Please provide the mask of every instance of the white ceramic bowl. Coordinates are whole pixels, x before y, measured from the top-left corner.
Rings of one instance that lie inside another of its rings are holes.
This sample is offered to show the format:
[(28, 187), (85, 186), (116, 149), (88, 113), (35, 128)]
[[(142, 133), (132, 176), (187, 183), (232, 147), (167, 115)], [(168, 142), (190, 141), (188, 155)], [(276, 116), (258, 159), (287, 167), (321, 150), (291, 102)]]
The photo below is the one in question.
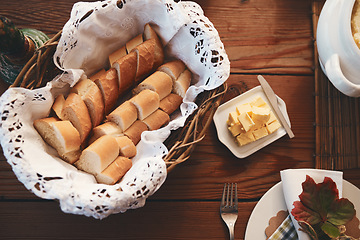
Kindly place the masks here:
[(317, 29), (317, 47), (321, 66), (324, 72), (332, 83), (338, 90), (347, 95), (353, 97), (360, 97), (360, 51), (353, 38), (351, 28), (351, 16), (355, 0), (327, 0), (324, 5), (319, 18)]

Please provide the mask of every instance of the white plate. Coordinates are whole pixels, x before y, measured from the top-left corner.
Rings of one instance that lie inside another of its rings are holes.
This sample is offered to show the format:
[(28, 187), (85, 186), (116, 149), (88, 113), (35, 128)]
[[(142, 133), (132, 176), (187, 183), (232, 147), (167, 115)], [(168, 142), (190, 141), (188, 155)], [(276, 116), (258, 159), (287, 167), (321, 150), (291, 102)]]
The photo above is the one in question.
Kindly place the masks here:
[[(275, 216), (280, 210), (287, 210), (286, 204), (283, 196), (283, 192), (281, 182), (279, 182), (266, 192), (257, 204), (253, 210), (248, 222), (245, 234), (245, 240), (266, 240), (265, 230), (271, 217)], [(360, 189), (343, 179), (343, 197), (348, 199), (355, 205), (355, 209), (360, 209)], [(358, 210), (356, 213), (357, 218), (360, 218), (360, 211)]]
[[(251, 143), (240, 147), (235, 141), (233, 137), (227, 128), (227, 122), (229, 113), (234, 111), (239, 104), (248, 103), (255, 99), (255, 98), (260, 97), (272, 108), (272, 107), (265, 94), (263, 91), (261, 86), (258, 86), (242, 94), (219, 106), (217, 110), (214, 115), (213, 119), (216, 127), (218, 137), (221, 142), (226, 146), (227, 146), (232, 153), (239, 158), (244, 158), (248, 156), (285, 135), (286, 133), (285, 129), (281, 127), (276, 131), (269, 135)], [(285, 101), (278, 97), (278, 105), (290, 127), (290, 121), (287, 113)], [(275, 111), (272, 109), (273, 113), (276, 115)]]

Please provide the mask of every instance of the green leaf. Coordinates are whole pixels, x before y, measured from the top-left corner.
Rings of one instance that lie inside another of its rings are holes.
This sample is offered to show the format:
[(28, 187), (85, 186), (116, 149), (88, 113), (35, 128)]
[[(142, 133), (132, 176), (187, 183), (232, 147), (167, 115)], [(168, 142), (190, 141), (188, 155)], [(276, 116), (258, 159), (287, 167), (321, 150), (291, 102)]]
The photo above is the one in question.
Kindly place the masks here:
[(339, 226), (345, 224), (355, 216), (355, 211), (354, 206), (347, 198), (339, 198), (339, 193), (335, 183), (331, 178), (325, 177), (323, 183), (316, 184), (310, 176), (306, 176), (306, 180), (302, 184), (303, 191), (299, 196), (300, 201), (296, 201), (293, 203), (294, 207), (291, 212), (291, 213), (297, 221), (309, 224), (314, 228), (318, 236), (325, 234), (332, 238), (340, 236)]
[(340, 231), (338, 227), (328, 222), (324, 222), (326, 223), (322, 224), (321, 228), (323, 232), (325, 232), (328, 236), (332, 238), (336, 238), (336, 237), (340, 236)]

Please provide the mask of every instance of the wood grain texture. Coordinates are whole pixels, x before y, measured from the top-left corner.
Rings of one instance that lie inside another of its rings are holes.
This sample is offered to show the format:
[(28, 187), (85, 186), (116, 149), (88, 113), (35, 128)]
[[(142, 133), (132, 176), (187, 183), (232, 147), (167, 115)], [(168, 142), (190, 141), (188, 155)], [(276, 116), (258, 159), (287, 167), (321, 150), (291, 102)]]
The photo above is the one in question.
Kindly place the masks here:
[[(314, 168), (315, 138), (314, 74), (313, 43), (311, 12), (311, 0), (224, 0), (220, 2), (213, 0), (196, 0), (219, 33), (231, 62), (231, 75), (227, 83), (229, 88), (223, 102), (259, 85), (255, 75), (260, 74), (265, 76), (277, 95), (285, 101), (295, 138), (290, 140), (287, 135), (245, 159), (237, 159), (224, 145), (219, 142), (214, 124), (207, 130), (205, 139), (198, 144), (190, 159), (176, 167), (168, 176), (162, 187), (150, 198), (142, 209), (132, 210), (122, 214), (113, 215), (101, 221), (90, 218), (62, 213), (57, 201), (40, 199), (26, 189), (16, 178), (4, 156), (0, 153), (0, 239), (180, 239), (228, 239), (228, 230), (219, 215), (219, 203), (224, 182), (237, 182), (239, 190), (239, 217), (236, 224), (235, 239), (244, 239), (246, 225), (252, 210), (263, 194), (280, 180), (279, 170), (291, 168)], [(38, 28), (51, 36), (59, 31), (69, 18), (71, 9), (76, 0), (16, 0), (1, 0), (0, 5), (0, 14), (9, 17), (21, 28)], [(345, 179), (360, 187), (360, 169), (352, 169), (344, 172)], [(0, 92), (4, 91), (8, 86), (0, 81)]]

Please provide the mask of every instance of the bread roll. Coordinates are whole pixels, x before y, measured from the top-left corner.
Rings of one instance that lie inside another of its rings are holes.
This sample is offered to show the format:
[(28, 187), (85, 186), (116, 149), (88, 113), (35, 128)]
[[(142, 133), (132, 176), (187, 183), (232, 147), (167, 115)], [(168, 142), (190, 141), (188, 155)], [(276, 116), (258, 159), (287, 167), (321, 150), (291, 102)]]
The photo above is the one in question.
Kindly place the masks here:
[(143, 121), (147, 126), (149, 131), (150, 130), (156, 130), (158, 129), (169, 122), (170, 120), (170, 118), (168, 114), (163, 111), (159, 109), (153, 113), (143, 120)]
[(104, 107), (103, 96), (99, 88), (92, 80), (88, 79), (83, 79), (76, 83), (75, 85), (71, 90), (70, 92), (73, 92), (79, 95), (85, 103), (89, 111), (90, 116), (92, 124), (93, 128), (94, 127), (100, 124), (103, 118), (104, 114)]
[(174, 83), (174, 85), (173, 92), (179, 95), (183, 98), (185, 97), (185, 94), (191, 83), (192, 73), (187, 69), (182, 72)]
[(158, 70), (166, 73), (171, 77), (173, 81), (177, 81), (176, 80), (179, 76), (185, 69), (186, 67), (184, 63), (180, 60), (173, 60), (175, 61), (168, 62), (162, 65), (158, 68)]
[(133, 105), (130, 101), (126, 101), (119, 106), (106, 117), (108, 121), (110, 121), (116, 123), (120, 128), (123, 132), (127, 129), (137, 120), (138, 116), (137, 109), (134, 104)]
[(142, 132), (147, 131), (148, 129), (146, 124), (139, 120), (137, 120), (124, 132), (124, 136), (125, 135), (130, 138), (134, 145), (137, 145), (140, 140), (141, 140), (141, 136)]
[(144, 34), (143, 32), (144, 39), (145, 41), (150, 39), (154, 39), (155, 40), (154, 57), (154, 69), (158, 68), (164, 61), (164, 55), (163, 46), (159, 37), (150, 24), (146, 24), (144, 27)]
[(59, 94), (61, 95), (57, 96), (52, 106), (52, 108), (58, 118), (61, 119), (63, 118), (62, 113), (65, 103), (65, 98), (63, 94)]
[(112, 66), (114, 62), (122, 57), (124, 57), (127, 53), (125, 46), (122, 47), (109, 55), (109, 66)]
[(86, 139), (90, 132), (92, 128), (92, 125), (89, 112), (86, 106), (86, 105), (79, 95), (75, 93), (70, 93), (65, 102), (63, 112), (62, 110), (63, 119), (65, 120), (69, 120), (78, 131), (80, 134), (81, 142), (83, 143)]
[(106, 115), (111, 112), (115, 105), (119, 95), (119, 91), (118, 78), (117, 72), (115, 69), (111, 68), (103, 74), (97, 79), (95, 81), (96, 84), (99, 88), (101, 92), (103, 97), (104, 107), (104, 111), (105, 115)]
[(144, 90), (145, 89), (149, 89), (158, 93), (160, 100), (161, 100), (167, 96), (172, 92), (173, 88), (173, 82), (170, 76), (165, 73), (160, 71), (156, 71), (148, 77), (135, 88), (134, 88), (132, 93), (137, 94)]
[(153, 68), (154, 60), (154, 55), (155, 41), (156, 40), (152, 39), (144, 42), (132, 50), (135, 51), (137, 55), (137, 68), (135, 80), (137, 82), (143, 79), (144, 77), (145, 76), (149, 74)]
[(99, 71), (89, 77), (90, 80), (94, 81), (104, 74), (105, 74), (106, 70), (104, 69), (100, 69)]
[(81, 152), (80, 149), (81, 142), (79, 133), (69, 121), (60, 121), (53, 117), (48, 118), (40, 119), (34, 121), (34, 126), (35, 128), (47, 144), (48, 144), (56, 150), (62, 159), (71, 164), (72, 164), (78, 160)]
[(134, 83), (136, 75), (137, 65), (137, 56), (136, 52), (130, 52), (130, 53), (123, 57), (117, 60), (112, 66), (112, 67), (116, 69), (118, 75), (119, 87), (119, 94), (123, 93), (127, 90), (131, 88), (131, 87)]
[(83, 150), (79, 160), (74, 164), (77, 168), (91, 174), (95, 175), (99, 174), (111, 164), (119, 155), (119, 149), (118, 144), (116, 140), (113, 136), (108, 135), (104, 135), (96, 140), (85, 149)]
[(128, 158), (121, 156), (117, 158), (103, 171), (100, 174), (96, 175), (96, 179), (98, 183), (101, 183), (110, 185), (114, 184), (120, 180), (132, 166), (132, 161)]
[(143, 43), (143, 38), (142, 34), (140, 34), (138, 35), (132, 39), (128, 41), (125, 45), (127, 53), (130, 53), (134, 48), (142, 43)]
[(170, 94), (162, 100), (161, 99), (159, 108), (163, 111), (169, 115), (173, 113), (176, 109), (177, 110), (183, 101), (183, 98), (176, 94), (172, 93)]
[(129, 100), (132, 104), (134, 104), (137, 110), (137, 113), (138, 119), (142, 120), (149, 116), (152, 113), (157, 109), (159, 108), (160, 100), (159, 95), (155, 92), (151, 90), (147, 89), (145, 89), (133, 97)]
[(115, 137), (118, 143), (120, 152), (120, 155), (126, 157), (131, 158), (135, 156), (137, 152), (136, 146), (135, 145), (131, 140), (130, 138), (124, 135), (124, 136)]
[(90, 144), (100, 137), (104, 135), (108, 135), (117, 136), (123, 135), (123, 133), (121, 129), (116, 123), (112, 122), (106, 122), (92, 129), (92, 135), (89, 141)]

